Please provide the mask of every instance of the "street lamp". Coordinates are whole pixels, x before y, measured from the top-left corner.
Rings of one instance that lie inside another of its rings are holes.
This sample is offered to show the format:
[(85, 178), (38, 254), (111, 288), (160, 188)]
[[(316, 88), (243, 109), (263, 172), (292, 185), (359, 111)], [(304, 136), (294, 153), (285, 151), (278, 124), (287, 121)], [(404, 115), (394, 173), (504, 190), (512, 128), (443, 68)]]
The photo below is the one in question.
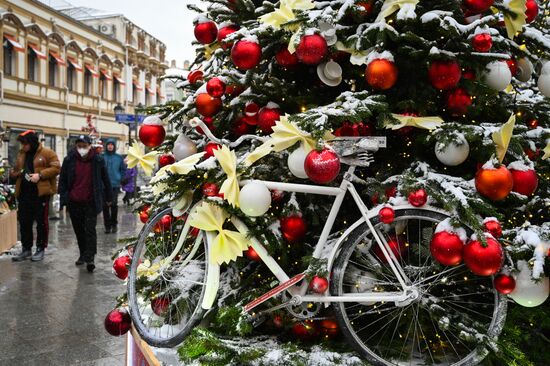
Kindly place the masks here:
[(130, 146), (131, 140), (131, 130), (132, 126), (130, 121), (124, 121), (122, 117), (124, 115), (125, 109), (120, 103), (116, 103), (118, 104), (114, 107), (115, 120), (119, 123), (122, 123), (128, 126), (128, 146)]
[(143, 111), (144, 105), (140, 102), (135, 108), (135, 138), (137, 141), (138, 137), (138, 126), (140, 122), (140, 118), (144, 115)]

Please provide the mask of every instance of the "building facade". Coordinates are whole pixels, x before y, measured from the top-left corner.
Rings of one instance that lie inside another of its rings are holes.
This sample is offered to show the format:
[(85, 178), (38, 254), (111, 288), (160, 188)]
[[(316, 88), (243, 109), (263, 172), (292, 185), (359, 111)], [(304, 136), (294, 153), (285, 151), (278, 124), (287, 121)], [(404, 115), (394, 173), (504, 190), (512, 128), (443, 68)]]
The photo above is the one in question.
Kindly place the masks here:
[[(118, 148), (123, 152), (128, 138), (128, 126), (114, 122), (114, 106), (123, 105), (127, 114), (134, 114), (136, 106), (161, 103), (165, 85), (158, 80), (168, 66), (164, 63), (165, 45), (152, 37), (144, 37), (145, 32), (119, 15), (116, 20), (130, 26), (124, 27), (116, 25), (128, 36), (136, 37), (136, 41), (128, 43), (121, 41), (119, 35), (108, 34), (97, 28), (92, 20), (79, 20), (62, 11), (55, 9), (35, 0), (0, 0), (0, 34), (3, 42), (0, 57), (0, 127), (8, 130), (6, 143), (0, 150), (0, 155), (12, 162), (18, 150), (16, 137), (22, 130), (35, 129), (42, 137), (43, 143), (57, 152), (60, 157), (65, 156), (79, 133), (95, 129), (99, 138), (113, 137), (119, 141)], [(146, 49), (145, 40), (149, 42)]]

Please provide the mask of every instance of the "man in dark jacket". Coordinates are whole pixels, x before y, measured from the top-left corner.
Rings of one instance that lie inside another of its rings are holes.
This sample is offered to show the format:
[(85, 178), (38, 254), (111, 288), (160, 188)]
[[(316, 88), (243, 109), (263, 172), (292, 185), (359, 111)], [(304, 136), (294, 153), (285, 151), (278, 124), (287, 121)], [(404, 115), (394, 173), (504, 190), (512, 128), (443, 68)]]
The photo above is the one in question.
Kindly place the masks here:
[(94, 258), (97, 251), (97, 236), (96, 231), (97, 215), (101, 212), (104, 202), (109, 205), (112, 201), (112, 190), (104, 159), (91, 148), (91, 140), (89, 136), (81, 135), (76, 141), (76, 149), (72, 150), (64, 160), (59, 181), (59, 190), (61, 206), (67, 205), (77, 240), (80, 254), (78, 260), (74, 263), (78, 265), (87, 264), (87, 270), (92, 273), (95, 268)]
[[(16, 196), (19, 202), (18, 211), (21, 239), (23, 249), (20, 254), (12, 258), (13, 261), (22, 261), (30, 257), (33, 262), (43, 260), (45, 249), (48, 243), (48, 211), (50, 198), (56, 191), (56, 178), (60, 170), (60, 163), (55, 152), (42, 146), (35, 131), (29, 129), (18, 136), (18, 140), (21, 144), (22, 148), (16, 160), (15, 168), (11, 174), (12, 178), (16, 178)], [(36, 253), (31, 257), (31, 252), (33, 244), (33, 225), (36, 220), (37, 226)]]
[(120, 191), (121, 183), (122, 178), (125, 176), (126, 168), (123, 157), (116, 153), (116, 141), (113, 139), (106, 139), (106, 149), (103, 155), (106, 165), (111, 184), (113, 198), (111, 206), (104, 205), (103, 210), (103, 214), (105, 230), (105, 234), (111, 232), (116, 233), (118, 222), (117, 218), (118, 212), (118, 195)]

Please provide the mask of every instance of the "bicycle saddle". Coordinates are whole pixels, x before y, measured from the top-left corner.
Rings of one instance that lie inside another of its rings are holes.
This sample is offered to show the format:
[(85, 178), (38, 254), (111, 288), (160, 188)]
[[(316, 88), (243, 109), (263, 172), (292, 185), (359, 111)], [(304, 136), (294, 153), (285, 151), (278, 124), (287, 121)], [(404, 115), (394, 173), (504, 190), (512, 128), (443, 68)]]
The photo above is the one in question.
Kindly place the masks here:
[(361, 137), (339, 137), (330, 142), (330, 144), (334, 150), (339, 156), (342, 163), (347, 165), (367, 167), (374, 161), (372, 154), (380, 149), (380, 143), (377, 138)]

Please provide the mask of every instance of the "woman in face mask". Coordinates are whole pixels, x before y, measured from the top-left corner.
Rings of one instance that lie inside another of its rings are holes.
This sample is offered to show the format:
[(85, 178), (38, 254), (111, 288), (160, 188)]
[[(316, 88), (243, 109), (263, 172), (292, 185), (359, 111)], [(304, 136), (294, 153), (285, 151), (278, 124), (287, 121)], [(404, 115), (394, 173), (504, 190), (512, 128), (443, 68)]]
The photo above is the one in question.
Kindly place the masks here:
[(96, 230), (97, 216), (102, 210), (104, 202), (111, 205), (112, 199), (112, 190), (104, 159), (91, 148), (92, 141), (89, 136), (82, 135), (77, 138), (75, 149), (64, 160), (61, 171), (58, 191), (60, 195), (61, 206), (67, 205), (77, 240), (80, 254), (75, 264), (80, 265), (86, 263), (88, 272), (93, 272), (95, 268), (94, 258), (97, 251), (97, 239)]

